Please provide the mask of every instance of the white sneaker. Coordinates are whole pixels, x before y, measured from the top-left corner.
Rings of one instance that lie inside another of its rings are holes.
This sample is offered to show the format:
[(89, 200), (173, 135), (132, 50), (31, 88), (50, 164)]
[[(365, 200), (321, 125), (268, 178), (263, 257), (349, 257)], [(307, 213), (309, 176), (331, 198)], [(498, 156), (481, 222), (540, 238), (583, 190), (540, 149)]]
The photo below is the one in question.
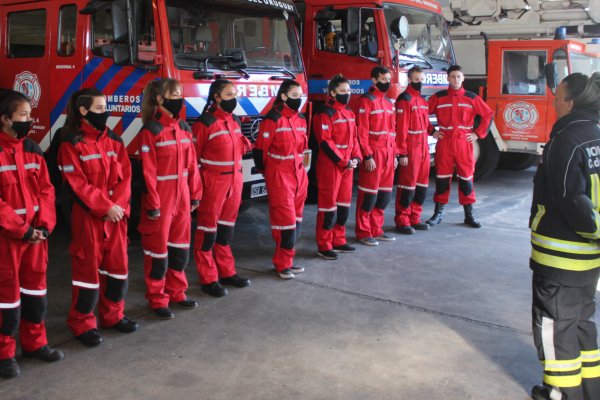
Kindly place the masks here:
[(389, 235), (385, 233), (383, 233), (375, 238), (380, 241), (395, 241), (396, 239), (396, 237)]
[(378, 246), (379, 244), (379, 242), (373, 238), (372, 237), (369, 237), (361, 239), (358, 241), (368, 246)]
[(279, 277), (283, 279), (291, 279), (295, 277), (294, 273), (290, 270), (292, 269), (285, 269), (283, 270), (278, 272)]
[(295, 265), (290, 268), (292, 269), (290, 269), (293, 274), (297, 274), (302, 273), (305, 271), (303, 267)]

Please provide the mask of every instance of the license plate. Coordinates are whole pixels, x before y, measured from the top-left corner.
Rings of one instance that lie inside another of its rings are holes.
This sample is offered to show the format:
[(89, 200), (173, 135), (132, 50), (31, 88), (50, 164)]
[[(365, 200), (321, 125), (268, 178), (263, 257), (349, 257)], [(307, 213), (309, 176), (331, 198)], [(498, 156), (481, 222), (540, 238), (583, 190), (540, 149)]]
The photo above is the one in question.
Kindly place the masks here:
[(266, 185), (263, 181), (262, 183), (253, 184), (251, 187), (250, 196), (250, 198), (262, 197), (267, 195), (267, 192)]

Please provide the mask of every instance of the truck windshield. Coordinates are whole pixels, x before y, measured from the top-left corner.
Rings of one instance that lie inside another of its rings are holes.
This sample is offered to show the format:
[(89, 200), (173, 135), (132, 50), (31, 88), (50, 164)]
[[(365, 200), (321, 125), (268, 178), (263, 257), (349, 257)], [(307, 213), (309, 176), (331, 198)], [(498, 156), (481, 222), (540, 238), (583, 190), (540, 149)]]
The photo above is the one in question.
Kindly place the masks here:
[(184, 0), (167, 0), (168, 21), (175, 62), (180, 69), (202, 69), (206, 66), (210, 69), (226, 69), (221, 58), (230, 49), (244, 49), (248, 67), (254, 72), (262, 70), (269, 71), (279, 68), (294, 72), (302, 72), (302, 64), (292, 16), (283, 10), (262, 8), (231, 7), (221, 2), (212, 3)]
[(595, 72), (600, 70), (600, 58), (585, 54), (573, 52), (571, 52), (570, 57), (571, 69), (571, 73), (579, 72), (590, 76)]
[[(416, 64), (423, 67), (439, 69), (447, 67), (455, 62), (450, 38), (444, 18), (440, 15), (410, 7), (391, 4), (384, 4), (384, 13), (389, 34), (390, 46), (392, 50), (400, 53), (400, 64)], [(393, 26), (398, 24), (399, 19), (403, 16), (408, 20), (408, 37), (403, 39), (395, 37)]]

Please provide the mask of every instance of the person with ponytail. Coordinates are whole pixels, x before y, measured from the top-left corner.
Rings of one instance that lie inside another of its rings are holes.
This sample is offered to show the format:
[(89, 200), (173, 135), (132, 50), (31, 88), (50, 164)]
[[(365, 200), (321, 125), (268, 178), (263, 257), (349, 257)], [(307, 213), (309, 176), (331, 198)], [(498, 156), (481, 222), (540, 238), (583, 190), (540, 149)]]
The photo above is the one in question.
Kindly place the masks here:
[(46, 277), (48, 254), (48, 238), (56, 223), (54, 188), (51, 184), (47, 167), (41, 150), (35, 142), (27, 137), (32, 125), (30, 100), (19, 92), (7, 91), (0, 95), (0, 317), (0, 377), (12, 378), (20, 375), (20, 369), (15, 357), (17, 331), (20, 339), (23, 356), (53, 362), (63, 358), (63, 353), (48, 346), (45, 325), (47, 306), (46, 294), (47, 290)]
[(302, 102), (302, 89), (300, 84), (293, 80), (284, 80), (279, 89), (273, 107), (261, 123), (254, 151), (254, 159), (257, 169), (262, 172), (265, 178), (268, 195), (269, 210), (272, 234), (276, 244), (273, 263), (278, 274), (282, 279), (294, 278), (295, 274), (304, 272), (304, 268), (294, 264), (295, 243), (299, 233), (307, 192), (308, 178), (303, 164), (304, 152), (307, 148), (307, 128), (305, 116), (299, 112)]
[(178, 81), (171, 78), (151, 81), (143, 91), (142, 114), (144, 125), (139, 134), (139, 154), (145, 186), (145, 191), (142, 196), (140, 223), (138, 229), (141, 235), (144, 258), (144, 271), (146, 286), (146, 297), (152, 310), (160, 319), (170, 319), (175, 317), (168, 303), (171, 303), (185, 309), (197, 308), (197, 303), (185, 296), (188, 285), (184, 269), (188, 264), (191, 238), (191, 212), (198, 207), (202, 193), (202, 189), (198, 171), (197, 160), (192, 139), (192, 130), (180, 116), (183, 104), (182, 84)]
[(532, 283), (532, 323), (534, 340), (539, 358), (544, 370), (543, 385), (534, 386), (531, 396), (535, 400), (563, 399), (596, 400), (600, 397), (600, 355), (597, 326), (594, 320), (595, 300), (600, 271), (600, 72), (596, 72), (590, 77), (576, 72), (565, 77), (556, 90), (554, 104), (557, 120), (552, 129), (549, 142), (544, 146), (542, 157), (535, 176), (530, 221), (532, 251), (529, 266), (533, 270)]
[(214, 297), (221, 297), (227, 295), (227, 289), (221, 285), (229, 285), (241, 288), (251, 285), (251, 281), (236, 274), (235, 262), (230, 246), (240, 205), (243, 186), (242, 156), (251, 149), (251, 142), (241, 133), (241, 120), (233, 113), (237, 105), (236, 92), (233, 82), (223, 79), (217, 79), (211, 84), (206, 105), (201, 115), (192, 126), (204, 195), (197, 212), (197, 228), (194, 247), (194, 254), (201, 285), (201, 290)]
[(125, 303), (124, 299), (128, 286), (127, 221), (130, 211), (131, 183), (131, 165), (125, 146), (121, 138), (106, 126), (109, 113), (106, 109), (106, 97), (97, 88), (87, 88), (75, 92), (71, 97), (67, 106), (67, 118), (61, 133), (61, 141), (58, 156), (58, 165), (63, 177), (67, 192), (73, 201), (71, 213), (71, 243), (69, 249), (72, 261), (72, 302), (67, 322), (74, 336), (86, 347), (98, 346), (104, 340), (98, 331), (94, 309), (97, 303), (101, 327), (128, 334), (137, 330), (138, 324), (124, 315)]
[(348, 80), (341, 75), (336, 75), (329, 82), (328, 87), (329, 99), (315, 115), (313, 125), (313, 130), (319, 145), (320, 155), (317, 159), (316, 174), (319, 193), (316, 232), (318, 248), (318, 255), (328, 260), (337, 260), (337, 252), (351, 253), (357, 250), (353, 247), (347, 244), (345, 226), (349, 213), (352, 197), (353, 174), (362, 158), (358, 142), (355, 115), (348, 106), (352, 94)]

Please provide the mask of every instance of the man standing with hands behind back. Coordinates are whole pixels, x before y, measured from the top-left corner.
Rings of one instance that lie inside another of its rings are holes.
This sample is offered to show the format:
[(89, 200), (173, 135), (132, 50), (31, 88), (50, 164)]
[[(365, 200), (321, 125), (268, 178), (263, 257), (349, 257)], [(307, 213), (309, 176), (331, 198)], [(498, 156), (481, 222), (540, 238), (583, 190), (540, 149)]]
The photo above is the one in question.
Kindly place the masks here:
[[(438, 140), (436, 147), (435, 162), (437, 174), (436, 179), (436, 191), (434, 196), (435, 208), (434, 215), (426, 222), (432, 226), (442, 222), (444, 206), (448, 203), (450, 191), (450, 184), (455, 168), (459, 182), (459, 202), (464, 208), (465, 217), (464, 223), (469, 226), (480, 229), (481, 225), (474, 215), (473, 206), (476, 200), (473, 184), (473, 176), (475, 165), (472, 143), (476, 140), (485, 138), (493, 117), (493, 112), (481, 98), (474, 93), (465, 90), (462, 86), (464, 79), (462, 67), (458, 65), (452, 65), (448, 70), (448, 76), (449, 86), (447, 90), (438, 92), (429, 98), (429, 114), (436, 114), (439, 130), (432, 135)], [(476, 114), (482, 118), (478, 127), (473, 127)]]

